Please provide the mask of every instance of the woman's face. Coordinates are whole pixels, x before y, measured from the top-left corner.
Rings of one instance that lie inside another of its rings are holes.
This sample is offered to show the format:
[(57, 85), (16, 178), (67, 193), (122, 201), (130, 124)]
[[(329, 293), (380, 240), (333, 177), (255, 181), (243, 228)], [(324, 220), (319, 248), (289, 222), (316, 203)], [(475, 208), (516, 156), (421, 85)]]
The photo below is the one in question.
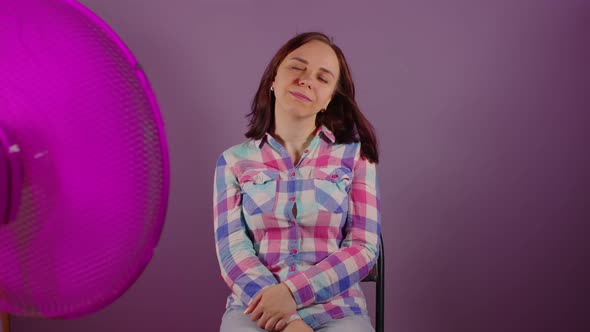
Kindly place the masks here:
[(321, 110), (327, 108), (337, 85), (339, 77), (339, 64), (337, 56), (330, 46), (320, 41), (312, 41), (305, 44), (288, 54), (279, 66), (273, 84), (274, 92), (276, 99), (275, 112), (285, 112), (296, 118), (314, 117)]

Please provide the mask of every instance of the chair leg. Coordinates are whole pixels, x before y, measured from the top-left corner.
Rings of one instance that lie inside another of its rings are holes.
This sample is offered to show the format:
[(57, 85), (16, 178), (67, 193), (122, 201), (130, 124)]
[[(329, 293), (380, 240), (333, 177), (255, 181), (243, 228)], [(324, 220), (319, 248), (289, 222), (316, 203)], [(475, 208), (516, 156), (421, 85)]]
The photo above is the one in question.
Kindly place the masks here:
[(379, 287), (379, 281), (377, 286), (376, 303), (376, 321), (375, 319), (376, 325), (376, 332), (384, 332), (384, 299), (383, 286)]

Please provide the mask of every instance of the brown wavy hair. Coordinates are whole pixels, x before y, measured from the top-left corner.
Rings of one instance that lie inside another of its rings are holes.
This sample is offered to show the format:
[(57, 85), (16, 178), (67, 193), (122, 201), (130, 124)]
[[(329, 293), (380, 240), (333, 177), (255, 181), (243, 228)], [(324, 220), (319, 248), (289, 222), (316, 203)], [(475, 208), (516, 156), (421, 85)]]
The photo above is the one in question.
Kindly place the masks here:
[(286, 56), (299, 47), (311, 41), (320, 41), (330, 46), (336, 54), (339, 62), (340, 75), (333, 97), (325, 111), (316, 114), (316, 126), (324, 125), (333, 132), (337, 143), (345, 143), (361, 142), (361, 156), (373, 163), (378, 163), (378, 147), (374, 128), (362, 113), (355, 100), (355, 89), (350, 70), (344, 55), (340, 48), (334, 44), (332, 40), (324, 34), (319, 32), (307, 32), (296, 35), (281, 47), (274, 56), (266, 68), (251, 106), (251, 112), (246, 116), (249, 120), (249, 128), (245, 135), (247, 138), (260, 139), (268, 132), (274, 132), (274, 114), (275, 98), (270, 89), (278, 68)]

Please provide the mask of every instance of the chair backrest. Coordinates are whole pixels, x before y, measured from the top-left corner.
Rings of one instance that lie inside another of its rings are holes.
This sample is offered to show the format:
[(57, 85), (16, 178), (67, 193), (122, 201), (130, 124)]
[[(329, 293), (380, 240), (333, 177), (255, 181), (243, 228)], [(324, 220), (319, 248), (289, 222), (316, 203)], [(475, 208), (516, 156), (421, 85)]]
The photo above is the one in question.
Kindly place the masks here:
[(376, 263), (370, 271), (368, 275), (361, 281), (363, 282), (378, 282), (384, 268), (384, 264), (383, 259), (384, 255), (383, 250), (384, 252), (383, 245), (383, 238), (381, 233), (380, 237), (380, 241), (379, 245), (380, 249), (379, 251), (380, 253), (379, 255)]
[(379, 247), (379, 255), (376, 263), (370, 271), (368, 275), (361, 281), (366, 282), (376, 282), (376, 297), (375, 332), (383, 332), (384, 330), (384, 272), (384, 253), (383, 238), (381, 233)]

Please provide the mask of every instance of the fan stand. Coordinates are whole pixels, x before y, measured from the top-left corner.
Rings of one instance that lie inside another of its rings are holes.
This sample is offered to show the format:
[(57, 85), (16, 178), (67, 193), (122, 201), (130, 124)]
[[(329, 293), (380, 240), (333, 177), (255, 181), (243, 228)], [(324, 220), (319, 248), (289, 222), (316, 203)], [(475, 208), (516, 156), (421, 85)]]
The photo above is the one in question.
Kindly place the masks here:
[(1, 324), (2, 322), (0, 332), (10, 332), (10, 318), (8, 314), (2, 313), (0, 315)]

